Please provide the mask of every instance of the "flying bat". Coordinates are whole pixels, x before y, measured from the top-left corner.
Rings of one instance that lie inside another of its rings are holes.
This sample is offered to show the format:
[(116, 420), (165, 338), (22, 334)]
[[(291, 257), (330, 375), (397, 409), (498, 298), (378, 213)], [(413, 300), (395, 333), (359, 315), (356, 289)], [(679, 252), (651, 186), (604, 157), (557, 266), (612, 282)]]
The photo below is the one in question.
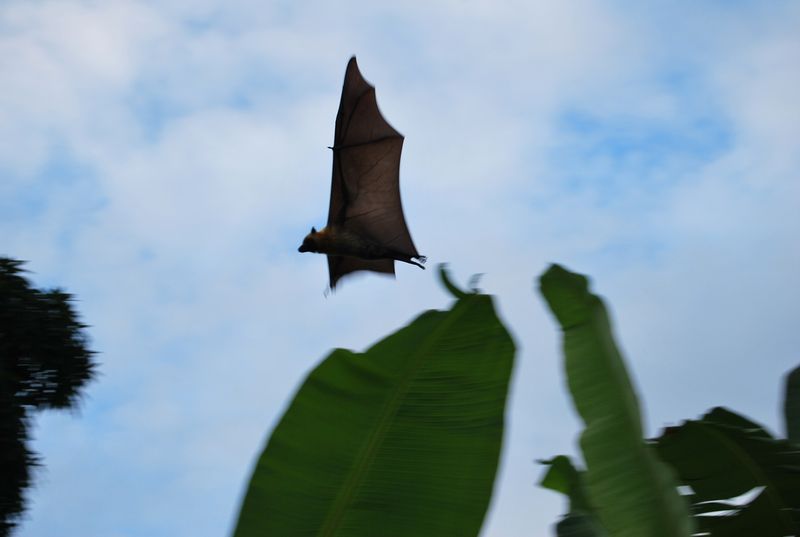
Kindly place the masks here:
[(356, 58), (352, 56), (347, 66), (335, 128), (333, 155), (332, 183), (327, 226), (318, 232), (313, 226), (298, 251), (327, 254), (329, 273), (329, 285), (332, 290), (342, 277), (357, 271), (369, 271), (394, 275), (394, 261), (401, 261), (423, 268), (427, 257), (419, 255), (408, 230), (402, 208), (399, 187), (399, 166), (404, 137), (387, 122), (378, 109), (374, 87), (364, 79), (358, 68)]

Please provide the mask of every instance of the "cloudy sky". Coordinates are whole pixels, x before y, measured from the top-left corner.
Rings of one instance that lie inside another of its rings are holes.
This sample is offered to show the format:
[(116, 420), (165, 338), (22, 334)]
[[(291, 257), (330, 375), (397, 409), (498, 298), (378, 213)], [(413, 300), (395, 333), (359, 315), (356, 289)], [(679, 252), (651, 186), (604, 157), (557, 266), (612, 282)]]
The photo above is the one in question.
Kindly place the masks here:
[(335, 2), (179, 0), (5, 0), (0, 8), (0, 254), (26, 260), (37, 286), (62, 286), (74, 294), (103, 366), (79, 413), (45, 413), (36, 421), (34, 447), (44, 459), (19, 536), (154, 537), (215, 537), (229, 533), (254, 459), (303, 376), (334, 346), (360, 350), (426, 310), (450, 305), (431, 271), (399, 266), (396, 281), (371, 275), (346, 281), (327, 299), (325, 258), (295, 251), (305, 232), (326, 220), (333, 126), (346, 60), (355, 53), (387, 119), (406, 137), (401, 173), (405, 211), (415, 242), (432, 266), (447, 261), (461, 283), (482, 272), (481, 288), (493, 295), (520, 348), (509, 404), (505, 449), (484, 537), (545, 537), (564, 506), (560, 497), (536, 487), (539, 458), (574, 452), (578, 425), (563, 385), (555, 326), (534, 288), (534, 278), (552, 261), (592, 276), (595, 290), (607, 298), (644, 406), (649, 434), (719, 404), (732, 407), (782, 433), (779, 388), (782, 374), (800, 361), (800, 32), (800, 5), (792, 1), (635, 2), (622, 0)]

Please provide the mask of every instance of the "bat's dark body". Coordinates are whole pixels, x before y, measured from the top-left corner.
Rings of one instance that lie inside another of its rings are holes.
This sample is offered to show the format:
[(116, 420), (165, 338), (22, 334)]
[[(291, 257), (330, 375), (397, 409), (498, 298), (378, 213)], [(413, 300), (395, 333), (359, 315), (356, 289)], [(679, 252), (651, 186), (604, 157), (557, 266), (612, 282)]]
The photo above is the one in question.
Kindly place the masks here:
[(299, 248), (300, 252), (326, 253), (328, 257), (330, 287), (334, 288), (339, 279), (352, 272), (365, 271), (394, 274), (394, 261), (401, 261), (421, 267), (426, 258), (419, 255), (413, 243), (404, 218), (399, 191), (399, 168), (403, 137), (382, 116), (377, 106), (374, 88), (363, 79), (354, 56), (348, 63), (336, 122), (334, 142), (332, 184), (327, 227), (319, 231), (312, 229)]

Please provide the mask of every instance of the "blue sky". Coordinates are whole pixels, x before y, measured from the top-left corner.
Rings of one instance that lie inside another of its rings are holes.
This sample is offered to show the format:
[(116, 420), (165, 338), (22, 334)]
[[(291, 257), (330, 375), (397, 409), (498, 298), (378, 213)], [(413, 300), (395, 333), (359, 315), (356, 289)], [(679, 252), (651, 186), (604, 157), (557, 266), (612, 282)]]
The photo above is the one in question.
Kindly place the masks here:
[(534, 289), (533, 279), (552, 261), (591, 275), (595, 290), (605, 296), (643, 403), (648, 433), (724, 404), (779, 431), (780, 376), (800, 360), (800, 249), (796, 244), (800, 228), (800, 6), (795, 2), (640, 2), (573, 0), (558, 2), (339, 2), (6, 0), (0, 8), (0, 174), (0, 254), (26, 260), (39, 286), (60, 285), (75, 294), (103, 366), (79, 413), (45, 413), (36, 421), (34, 446), (44, 459), (19, 536), (78, 535), (104, 537), (217, 536), (229, 533), (253, 460), (304, 375), (334, 346), (361, 350), (425, 310), (449, 305), (432, 272), (399, 266), (397, 280), (369, 276), (344, 282), (336, 294), (325, 299), (326, 263), (322, 257), (295, 251), (307, 229), (326, 220), (333, 125), (346, 61), (354, 53), (388, 120), (406, 136), (401, 172), (405, 212), (417, 246), (432, 265), (448, 261), (457, 279), (483, 272), (482, 288), (493, 295), (520, 348), (509, 406), (505, 449), (484, 537), (545, 537), (564, 506), (560, 498), (535, 486), (541, 472), (534, 460), (576, 450), (577, 422), (563, 386), (556, 329)]

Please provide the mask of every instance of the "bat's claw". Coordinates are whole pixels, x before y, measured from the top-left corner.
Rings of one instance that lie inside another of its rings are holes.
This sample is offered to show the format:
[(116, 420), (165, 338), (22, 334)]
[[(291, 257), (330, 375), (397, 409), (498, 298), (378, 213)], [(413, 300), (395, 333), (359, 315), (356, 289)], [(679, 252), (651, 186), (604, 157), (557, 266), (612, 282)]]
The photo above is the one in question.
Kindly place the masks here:
[[(407, 262), (416, 266), (424, 270), (426, 268), (422, 265), (427, 261), (427, 256), (415, 256), (417, 257), (409, 258)], [(414, 261), (415, 258), (418, 262)]]

